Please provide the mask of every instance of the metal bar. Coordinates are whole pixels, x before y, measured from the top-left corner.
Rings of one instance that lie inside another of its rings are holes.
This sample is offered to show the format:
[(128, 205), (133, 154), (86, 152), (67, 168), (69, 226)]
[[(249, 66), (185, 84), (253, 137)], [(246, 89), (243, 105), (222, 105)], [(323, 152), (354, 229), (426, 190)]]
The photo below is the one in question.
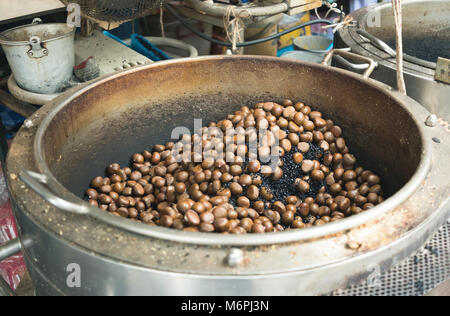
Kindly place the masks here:
[(368, 79), (372, 73), (378, 65), (376, 62), (371, 59), (367, 57), (355, 54), (351, 52), (346, 49), (332, 49), (326, 56), (323, 62), (321, 63), (324, 65), (328, 65), (333, 57), (334, 56), (340, 56), (346, 58), (353, 59), (364, 64), (365, 66), (368, 62), (368, 66), (367, 69), (364, 73), (364, 78)]
[(421, 59), (413, 56), (407, 55), (409, 54), (404, 54), (404, 59), (407, 61), (432, 70), (435, 70), (438, 64), (424, 60)]
[[(212, 16), (199, 13), (199, 12), (191, 8), (185, 6), (179, 5), (173, 5), (173, 8), (179, 13), (185, 16), (186, 17), (208, 23), (218, 27), (223, 28), (224, 24), (223, 21), (223, 17)], [(167, 23), (166, 26), (167, 28)]]
[(365, 70), (371, 65), (367, 64), (355, 64), (350, 62), (344, 58), (340, 56), (337, 55), (333, 57), (344, 65), (354, 70)]
[[(387, 44), (383, 41), (371, 34), (366, 31), (361, 29), (357, 29), (356, 32), (368, 40), (375, 46), (389, 55), (394, 58), (395, 58), (397, 54), (395, 50), (394, 50)], [(407, 54), (403, 54), (404, 60), (433, 70), (436, 69), (436, 63), (430, 62), (411, 56)]]
[(85, 205), (79, 204), (68, 201), (61, 198), (52, 193), (47, 187), (48, 180), (46, 176), (41, 174), (29, 171), (24, 171), (19, 174), (20, 179), (28, 185), (31, 189), (37, 193), (51, 204), (56, 207), (60, 209), (71, 213), (80, 214), (90, 214), (90, 209)]
[[(248, 13), (253, 17), (257, 16), (261, 16), (274, 15), (286, 12), (290, 9), (288, 4), (284, 2), (268, 6), (242, 6), (244, 7), (235, 6), (234, 12), (237, 16), (242, 13)], [(210, 3), (201, 1), (193, 0), (184, 0), (187, 6), (205, 14), (216, 16), (224, 16), (230, 5), (221, 4), (217, 3)]]
[(388, 54), (392, 57), (396, 57), (396, 52), (388, 45), (384, 42), (379, 39), (366, 31), (359, 28), (356, 32), (368, 40), (378, 48), (382, 50)]
[(0, 104), (4, 105), (11, 110), (27, 118), (32, 115), (36, 110), (37, 112), (37, 108), (30, 104), (19, 100), (14, 97), (8, 93), (2, 90), (0, 90)]
[(4, 244), (0, 245), (0, 261), (2, 261), (20, 252), (21, 250), (21, 245), (19, 239), (14, 239), (10, 241), (9, 241)]

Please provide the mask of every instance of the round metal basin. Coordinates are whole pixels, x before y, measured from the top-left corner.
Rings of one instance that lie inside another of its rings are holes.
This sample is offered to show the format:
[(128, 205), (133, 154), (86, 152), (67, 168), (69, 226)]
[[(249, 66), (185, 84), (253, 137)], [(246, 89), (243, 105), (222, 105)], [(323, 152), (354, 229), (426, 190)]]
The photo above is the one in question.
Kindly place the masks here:
[[(37, 133), (34, 146), (34, 154), (40, 172), (48, 178), (48, 185), (55, 194), (83, 206), (83, 212), (130, 231), (136, 231), (154, 237), (180, 241), (190, 240), (207, 244), (268, 244), (320, 237), (357, 226), (376, 216), (384, 213), (405, 201), (417, 188), (429, 169), (430, 157), (426, 142), (420, 127), (404, 106), (382, 89), (360, 80), (343, 80), (341, 74), (329, 68), (273, 59), (255, 58), (206, 58), (201, 60), (169, 63), (162, 66), (118, 76), (87, 87), (58, 105), (42, 122)], [(169, 141), (173, 130), (181, 126), (193, 126), (194, 119), (203, 119), (205, 124), (225, 118), (227, 114), (235, 112), (243, 105), (253, 106), (257, 101), (272, 100), (282, 101), (284, 97), (311, 104), (340, 125), (345, 130), (345, 136), (360, 162), (381, 176), (385, 193), (389, 199), (368, 212), (322, 227), (284, 232), (280, 234), (257, 236), (223, 236), (215, 234), (192, 234), (136, 223), (112, 216), (96, 208), (89, 207), (81, 199), (91, 179), (109, 164), (116, 161), (125, 166), (133, 152), (141, 152), (157, 143)], [(330, 82), (343, 82), (334, 88), (330, 87)], [(240, 84), (234, 81), (233, 76), (241, 77)], [(256, 64), (260, 71), (253, 71)], [(315, 79), (314, 86), (308, 85)], [(64, 207), (58, 203), (54, 206)]]
[[(427, 198), (430, 188), (440, 181), (438, 192), (448, 196), (449, 182), (438, 179), (444, 170), (435, 170), (429, 175), (433, 150), (429, 133), (422, 124), (428, 113), (415, 102), (373, 81), (348, 72), (319, 65), (265, 57), (203, 57), (194, 59), (164, 62), (120, 73), (66, 93), (31, 117), (14, 141), (8, 159), (9, 186), (15, 205), (28, 267), (40, 294), (238, 294), (317, 294), (339, 287), (359, 278), (367, 272), (367, 263), (377, 261), (382, 269), (415, 249), (443, 217), (441, 207), (446, 200), (441, 197)], [(251, 105), (264, 100), (281, 100), (285, 98), (302, 101), (321, 111), (343, 128), (349, 146), (362, 164), (380, 174), (387, 199), (377, 207), (359, 215), (325, 226), (270, 234), (238, 236), (182, 232), (160, 227), (152, 227), (113, 216), (98, 209), (89, 207), (81, 198), (91, 178), (111, 162), (127, 163), (131, 153), (142, 151), (156, 143), (169, 140), (173, 128), (179, 126), (192, 127), (194, 118), (202, 118), (204, 123), (222, 118), (244, 105)], [(82, 288), (67, 288), (65, 269), (71, 263), (80, 264), (84, 282)], [(38, 172), (42, 181), (31, 188), (18, 178), (27, 170)], [(449, 154), (438, 149), (436, 156)], [(237, 255), (237, 265), (229, 258)], [(427, 227), (420, 225), (430, 217)], [(407, 235), (414, 231), (413, 240)]]
[[(416, 0), (402, 1), (403, 23), (403, 44), (405, 53), (413, 58), (405, 58), (404, 72), (408, 95), (419, 102), (429, 110), (446, 120), (450, 120), (450, 110), (447, 105), (450, 97), (450, 85), (435, 80), (436, 63), (439, 57), (450, 59), (450, 0), (434, 0), (430, 1)], [(391, 3), (380, 3), (366, 7), (351, 13), (351, 17), (357, 22), (357, 26), (340, 30), (336, 39), (337, 47), (343, 48), (350, 47), (352, 51), (363, 56), (370, 57), (380, 65), (371, 77), (396, 88), (396, 58), (380, 48), (375, 42), (363, 36), (359, 30), (365, 31), (386, 43), (395, 51), (395, 27)], [(352, 68), (339, 62), (339, 67), (359, 72), (356, 68)]]
[[(402, 8), (403, 14), (403, 24), (404, 50), (406, 54), (435, 63), (439, 57), (450, 58), (450, 1), (406, 1)], [(366, 31), (382, 40), (395, 49), (395, 24), (392, 11), (392, 6), (384, 4), (376, 7), (368, 11), (361, 17), (360, 24)], [(379, 19), (379, 25), (374, 18)]]

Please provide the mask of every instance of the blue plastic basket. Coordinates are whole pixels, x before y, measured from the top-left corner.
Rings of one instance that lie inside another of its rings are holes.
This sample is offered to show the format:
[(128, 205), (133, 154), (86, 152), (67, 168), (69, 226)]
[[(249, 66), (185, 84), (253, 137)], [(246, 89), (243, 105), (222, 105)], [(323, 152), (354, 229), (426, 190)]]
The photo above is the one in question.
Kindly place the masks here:
[(144, 37), (138, 34), (132, 34), (131, 39), (131, 44), (129, 45), (122, 40), (116, 36), (104, 30), (104, 34), (109, 37), (145, 56), (153, 61), (158, 61), (171, 59), (165, 52), (158, 48), (149, 41)]

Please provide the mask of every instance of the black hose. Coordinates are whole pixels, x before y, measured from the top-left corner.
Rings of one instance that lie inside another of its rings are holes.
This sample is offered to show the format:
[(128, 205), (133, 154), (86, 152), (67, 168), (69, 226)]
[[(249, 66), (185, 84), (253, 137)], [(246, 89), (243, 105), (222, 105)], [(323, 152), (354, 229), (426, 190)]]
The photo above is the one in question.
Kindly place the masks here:
[[(235, 47), (243, 47), (260, 44), (268, 41), (276, 39), (282, 36), (297, 30), (301, 28), (316, 24), (326, 24), (330, 25), (334, 23), (324, 19), (317, 20), (311, 21), (295, 26), (284, 31), (267, 37), (255, 40), (245, 42), (237, 43)], [(185, 21), (183, 17), (179, 15), (177, 11), (169, 4), (165, 4), (165, 8), (178, 20), (188, 29), (193, 33), (203, 39), (211, 42), (218, 45), (228, 47), (232, 47), (231, 43), (221, 41), (210, 37), (196, 30), (190, 25)]]

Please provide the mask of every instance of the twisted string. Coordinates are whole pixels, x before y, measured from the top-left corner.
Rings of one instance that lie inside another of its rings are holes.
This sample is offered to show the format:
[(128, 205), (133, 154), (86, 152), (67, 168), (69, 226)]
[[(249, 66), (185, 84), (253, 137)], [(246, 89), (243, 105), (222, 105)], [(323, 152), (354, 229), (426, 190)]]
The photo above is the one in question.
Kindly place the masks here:
[(402, 27), (402, 7), (401, 0), (393, 0), (392, 5), (395, 23), (396, 29), (396, 42), (397, 58), (396, 56), (397, 62), (397, 82), (398, 88), (400, 92), (406, 95), (406, 87), (404, 79), (403, 70), (403, 50)]
[(356, 25), (356, 21), (354, 21), (353, 17), (349, 16), (346, 16), (342, 22), (336, 23), (321, 27), (324, 29), (333, 28), (333, 32), (334, 34), (340, 30), (341, 29), (345, 27), (351, 26), (355, 26)]
[(244, 25), (243, 19), (247, 19), (251, 17), (251, 13), (247, 10), (239, 10), (237, 14), (234, 6), (228, 6), (223, 18), (224, 24), (224, 29), (228, 40), (232, 45), (232, 51), (236, 52), (237, 48), (237, 44), (244, 41), (242, 34), (245, 27), (245, 23)]

